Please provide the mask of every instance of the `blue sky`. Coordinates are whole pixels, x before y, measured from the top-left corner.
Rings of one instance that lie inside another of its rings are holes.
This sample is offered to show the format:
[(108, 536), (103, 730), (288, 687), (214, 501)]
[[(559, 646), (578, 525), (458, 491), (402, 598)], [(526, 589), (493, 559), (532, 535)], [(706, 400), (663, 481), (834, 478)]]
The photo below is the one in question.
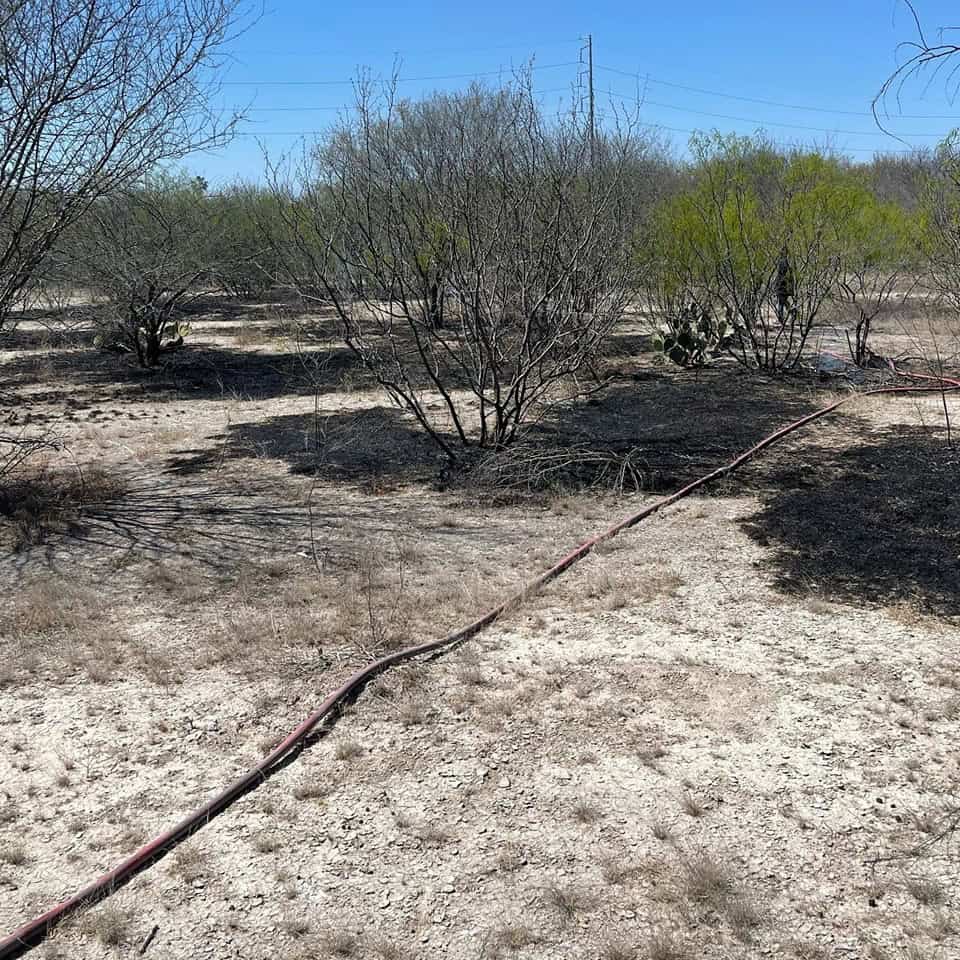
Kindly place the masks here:
[[(235, 179), (258, 180), (264, 173), (262, 143), (273, 157), (296, 148), (303, 132), (323, 131), (353, 96), (349, 82), (361, 68), (386, 77), (399, 57), (403, 94), (410, 97), (467, 86), (470, 75), (484, 74), (487, 83), (534, 57), (535, 85), (551, 109), (567, 98), (580, 73), (581, 37), (593, 35), (597, 109), (644, 99), (640, 115), (683, 153), (690, 131), (714, 129), (750, 134), (760, 128), (784, 143), (827, 143), (860, 159), (876, 151), (906, 149), (903, 143), (880, 133), (869, 114), (871, 99), (897, 63), (897, 43), (916, 37), (909, 11), (900, 0), (813, 0), (800, 4), (753, 0), (674, 0), (670, 4), (647, 2), (581, 4), (492, 0), (482, 3), (318, 3), (307, 0), (273, 0), (256, 23), (231, 45), (232, 60), (224, 74), (223, 103), (246, 109), (243, 135), (218, 153), (193, 155), (183, 165), (217, 184)], [(913, 145), (933, 145), (960, 120), (960, 104), (950, 102), (941, 79), (928, 87), (915, 82), (906, 89), (901, 113), (933, 118), (912, 119), (892, 113), (888, 126)], [(915, 0), (928, 36), (960, 19), (955, 1)]]

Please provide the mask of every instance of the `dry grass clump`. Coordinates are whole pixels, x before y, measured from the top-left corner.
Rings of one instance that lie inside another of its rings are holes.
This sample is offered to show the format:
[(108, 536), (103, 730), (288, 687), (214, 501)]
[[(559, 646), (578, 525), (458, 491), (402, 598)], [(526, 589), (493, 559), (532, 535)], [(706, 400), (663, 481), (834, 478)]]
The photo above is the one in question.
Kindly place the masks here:
[(639, 873), (641, 869), (638, 865), (626, 862), (620, 857), (612, 853), (605, 856), (601, 864), (601, 875), (606, 883), (612, 885), (622, 885)]
[(638, 758), (642, 764), (658, 773), (662, 774), (662, 770), (658, 762), (668, 755), (668, 750), (661, 744), (652, 744), (648, 746), (640, 749), (637, 754)]
[(655, 932), (649, 937), (644, 945), (643, 954), (647, 960), (693, 960), (693, 954), (687, 950), (686, 945), (675, 937), (673, 933), (663, 930)]
[(296, 799), (301, 800), (315, 800), (324, 799), (334, 792), (334, 787), (328, 780), (312, 779), (304, 778), (300, 783), (293, 788), (293, 794)]
[(527, 863), (527, 858), (521, 847), (513, 843), (506, 843), (499, 851), (497, 857), (497, 865), (499, 870), (503, 872), (513, 872), (519, 869)]
[(14, 799), (9, 799), (0, 805), (0, 825), (5, 825), (15, 822), (19, 816), (19, 807)]
[(361, 744), (355, 740), (351, 739), (344, 739), (337, 742), (334, 749), (334, 756), (339, 760), (344, 761), (358, 757), (363, 753), (363, 748)]
[(258, 852), (266, 854), (274, 852), (281, 848), (282, 842), (279, 836), (272, 832), (264, 830), (255, 835), (253, 842), (254, 847)]
[(0, 495), (0, 541), (5, 540), (14, 551), (44, 543), (51, 535), (71, 533), (82, 529), (84, 509), (124, 499), (129, 486), (124, 478), (98, 465), (85, 465), (74, 469), (40, 468), (6, 483)]
[(369, 944), (368, 948), (372, 955), (382, 960), (403, 960), (409, 955), (406, 950), (393, 940), (384, 937), (376, 940)]
[(482, 951), (482, 956), (494, 960), (504, 955), (505, 952), (517, 952), (528, 946), (538, 943), (540, 939), (530, 926), (522, 922), (512, 922), (500, 926), (489, 932), (486, 938)]
[(558, 913), (562, 922), (566, 923), (574, 918), (577, 914), (590, 908), (594, 903), (593, 898), (576, 886), (549, 884), (544, 891), (544, 899), (547, 905), (555, 909)]
[(618, 938), (610, 938), (605, 940), (601, 948), (601, 956), (602, 960), (635, 960), (638, 956), (638, 951), (636, 947), (628, 941)]
[(682, 892), (691, 903), (704, 907), (725, 918), (737, 938), (746, 941), (760, 922), (760, 913), (747, 891), (735, 881), (733, 870), (722, 863), (706, 851), (701, 851), (684, 859), (681, 880)]
[(674, 837), (672, 830), (667, 824), (661, 821), (655, 821), (652, 825), (651, 830), (654, 837), (659, 840), (665, 842), (671, 841)]
[(16, 640), (32, 635), (45, 635), (58, 630), (80, 630), (93, 621), (99, 621), (103, 614), (102, 605), (93, 593), (81, 589), (55, 576), (47, 576), (32, 581), (11, 592), (10, 602), (0, 621), (0, 626)]
[(280, 924), (281, 929), (289, 936), (293, 938), (298, 939), (310, 932), (311, 926), (309, 919), (299, 914), (287, 914), (281, 919)]
[(600, 808), (595, 804), (586, 799), (581, 798), (573, 805), (571, 813), (573, 817), (578, 823), (585, 824), (593, 823), (600, 819), (602, 815)]
[(11, 843), (0, 846), (0, 863), (16, 866), (24, 865), (28, 859), (26, 850), (23, 845), (16, 843)]
[(428, 721), (430, 714), (430, 702), (425, 695), (407, 698), (398, 704), (396, 712), (397, 719), (403, 727), (422, 725)]
[(115, 904), (107, 903), (91, 910), (83, 916), (81, 923), (82, 928), (87, 935), (95, 937), (106, 946), (118, 947), (131, 942), (132, 915), (129, 909)]
[(944, 903), (946, 899), (946, 891), (940, 882), (931, 878), (910, 878), (905, 883), (905, 890), (920, 904), (926, 906), (938, 906)]
[(195, 844), (180, 845), (176, 850), (172, 858), (170, 872), (178, 875), (184, 882), (189, 884), (201, 879), (205, 876), (208, 859), (205, 853)]
[(353, 957), (361, 955), (361, 941), (356, 935), (349, 931), (341, 929), (334, 929), (323, 932), (319, 938), (319, 945), (326, 955), (333, 957)]

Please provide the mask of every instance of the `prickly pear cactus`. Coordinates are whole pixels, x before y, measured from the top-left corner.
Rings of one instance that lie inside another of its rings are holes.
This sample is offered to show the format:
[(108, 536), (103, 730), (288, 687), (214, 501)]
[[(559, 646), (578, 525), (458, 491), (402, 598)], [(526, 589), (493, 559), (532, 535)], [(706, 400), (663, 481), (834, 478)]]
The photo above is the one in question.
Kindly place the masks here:
[(682, 366), (702, 366), (727, 348), (733, 333), (733, 327), (729, 320), (716, 317), (709, 306), (704, 307), (694, 302), (680, 310), (679, 316), (672, 318), (653, 336), (653, 348), (675, 364)]

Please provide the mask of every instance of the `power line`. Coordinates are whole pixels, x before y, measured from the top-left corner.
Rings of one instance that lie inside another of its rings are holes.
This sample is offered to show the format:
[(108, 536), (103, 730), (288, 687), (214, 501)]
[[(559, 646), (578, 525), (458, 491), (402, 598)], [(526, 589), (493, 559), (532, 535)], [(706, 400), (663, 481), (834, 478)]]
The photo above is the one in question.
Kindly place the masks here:
[[(840, 152), (849, 152), (879, 154), (909, 155), (914, 151), (906, 150), (882, 150), (872, 147), (847, 147)], [(643, 126), (665, 131), (690, 135), (702, 133), (702, 130), (687, 128), (681, 128), (653, 122), (643, 122)], [(795, 143), (774, 142), (774, 146), (784, 149), (794, 149), (799, 145)], [(606, 114), (602, 111), (598, 111), (598, 115), (605, 118)]]
[[(225, 81), (220, 85), (269, 86), (352, 86), (357, 82), (356, 78), (340, 80), (257, 80)], [(497, 70), (471, 73), (410, 77), (398, 77), (396, 82), (423, 82), (443, 80), (466, 79), (493, 76), (500, 76), (509, 72), (509, 68), (503, 67)], [(530, 70), (535, 71), (574, 66), (578, 66), (578, 61), (567, 61), (558, 63), (530, 66)]]
[[(253, 107), (246, 108), (245, 112), (280, 113), (338, 112), (356, 110), (356, 104), (341, 104), (343, 105), (319, 106), (308, 105), (302, 106), (287, 106)], [(571, 92), (571, 87), (555, 87), (543, 90), (533, 91), (535, 97), (560, 92)], [(245, 121), (249, 122), (261, 122), (259, 121)]]
[[(873, 113), (868, 111), (852, 111), (806, 105), (794, 104), (765, 99), (732, 94), (721, 91), (685, 85), (663, 80), (647, 75), (623, 70), (606, 66), (596, 65), (596, 69), (616, 74), (647, 83), (705, 95), (781, 108), (838, 115), (873, 118)], [(958, 120), (957, 115), (924, 115), (898, 114), (898, 119), (917, 120)]]
[[(786, 122), (761, 120), (754, 118), (717, 113), (679, 106), (671, 104), (611, 92), (607, 94), (643, 106), (652, 106), (719, 119), (755, 124), (760, 127), (775, 126), (812, 132), (888, 138), (889, 134), (879, 130), (870, 131), (850, 130), (839, 128), (823, 128)], [(911, 133), (905, 135), (915, 137), (928, 137), (940, 139), (944, 133)]]
[[(410, 51), (382, 51), (378, 54), (363, 58), (370, 60), (388, 56), (408, 56), (415, 57), (447, 54), (480, 53), (498, 50), (520, 49), (533, 50), (537, 48), (557, 47), (579, 43), (579, 38), (557, 39), (546, 41), (518, 41), (509, 43), (472, 47), (448, 47)], [(317, 51), (247, 49), (239, 52), (238, 58), (249, 55), (289, 57), (307, 57), (316, 58)]]

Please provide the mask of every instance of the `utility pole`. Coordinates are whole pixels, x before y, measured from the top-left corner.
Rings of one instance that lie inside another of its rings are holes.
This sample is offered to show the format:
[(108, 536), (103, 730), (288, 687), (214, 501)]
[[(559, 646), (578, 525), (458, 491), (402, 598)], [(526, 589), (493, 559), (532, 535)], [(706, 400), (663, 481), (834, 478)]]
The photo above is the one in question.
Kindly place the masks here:
[(590, 144), (591, 166), (595, 161), (595, 112), (594, 89), (593, 56), (592, 34), (587, 34), (587, 40), (588, 62), (588, 85), (589, 107), (589, 128)]
[[(585, 46), (580, 49), (579, 63), (583, 65), (585, 51), (587, 58), (588, 116), (589, 129), (588, 130), (591, 165), (595, 162), (595, 108), (592, 33), (583, 38)], [(583, 71), (579, 70), (577, 82), (579, 91), (581, 87)]]

